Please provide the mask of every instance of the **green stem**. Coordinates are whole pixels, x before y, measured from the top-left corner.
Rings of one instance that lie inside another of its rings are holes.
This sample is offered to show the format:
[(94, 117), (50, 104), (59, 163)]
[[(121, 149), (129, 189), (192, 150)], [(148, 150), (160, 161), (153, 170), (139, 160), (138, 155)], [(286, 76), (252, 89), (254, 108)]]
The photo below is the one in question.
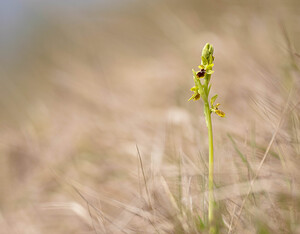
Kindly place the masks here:
[(213, 133), (212, 129), (211, 112), (208, 100), (205, 101), (204, 110), (208, 131), (209, 149), (209, 169), (208, 184), (209, 192), (208, 196), (209, 204), (208, 215), (208, 219), (210, 227), (210, 234), (215, 233), (215, 228), (213, 224), (214, 218), (214, 196), (213, 189), (214, 183), (213, 179), (214, 169), (214, 164), (213, 145)]

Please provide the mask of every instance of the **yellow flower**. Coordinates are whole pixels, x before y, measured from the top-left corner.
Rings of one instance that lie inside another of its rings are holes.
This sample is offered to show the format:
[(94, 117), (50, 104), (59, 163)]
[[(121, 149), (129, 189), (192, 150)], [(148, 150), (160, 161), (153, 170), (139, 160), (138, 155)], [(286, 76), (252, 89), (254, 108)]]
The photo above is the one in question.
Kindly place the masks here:
[(195, 92), (194, 93), (190, 99), (187, 101), (194, 100), (195, 101), (200, 99), (200, 95), (198, 91), (197, 86), (196, 88), (195, 86), (191, 88), (191, 91)]
[(211, 100), (211, 111), (215, 113), (219, 116), (221, 117), (225, 117), (225, 113), (222, 111), (217, 108), (220, 106), (220, 103), (218, 103), (215, 105), (213, 105), (215, 100), (216, 100), (217, 96), (216, 94)]

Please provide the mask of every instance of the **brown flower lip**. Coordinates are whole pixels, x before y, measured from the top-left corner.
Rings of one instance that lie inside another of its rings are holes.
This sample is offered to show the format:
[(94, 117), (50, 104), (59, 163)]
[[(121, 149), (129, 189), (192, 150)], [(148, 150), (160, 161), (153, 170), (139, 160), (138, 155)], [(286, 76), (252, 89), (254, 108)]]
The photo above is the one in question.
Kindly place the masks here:
[(198, 72), (197, 75), (199, 78), (202, 77), (204, 77), (205, 73), (205, 69), (200, 69), (202, 70)]

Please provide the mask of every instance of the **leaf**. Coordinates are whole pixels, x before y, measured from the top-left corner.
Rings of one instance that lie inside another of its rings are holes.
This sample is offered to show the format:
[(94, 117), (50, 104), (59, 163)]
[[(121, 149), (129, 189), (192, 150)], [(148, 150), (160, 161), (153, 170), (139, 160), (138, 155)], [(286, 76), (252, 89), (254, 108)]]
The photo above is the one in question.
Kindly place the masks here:
[(195, 220), (196, 222), (196, 226), (199, 232), (200, 231), (204, 231), (206, 227), (206, 225), (204, 221), (203, 221), (199, 215), (197, 215), (197, 219)]
[(215, 72), (212, 70), (208, 70), (206, 73), (211, 75), (212, 74)]
[[(194, 79), (196, 87), (198, 87), (198, 89), (202, 89), (203, 87), (202, 83), (201, 83), (200, 79), (199, 79), (195, 77), (194, 78)], [(200, 90), (199, 93), (201, 94)]]
[(214, 103), (218, 96), (219, 95), (214, 95), (211, 99), (211, 105), (212, 107)]
[(210, 93), (211, 85), (210, 83), (208, 90), (208, 95)]
[(229, 133), (227, 133), (227, 135), (230, 140), (231, 141), (234, 148), (237, 153), (241, 159), (246, 165), (248, 169), (251, 173), (253, 176), (254, 172), (251, 167), (249, 162), (248, 161), (246, 157), (240, 150), (237, 145), (235, 141)]

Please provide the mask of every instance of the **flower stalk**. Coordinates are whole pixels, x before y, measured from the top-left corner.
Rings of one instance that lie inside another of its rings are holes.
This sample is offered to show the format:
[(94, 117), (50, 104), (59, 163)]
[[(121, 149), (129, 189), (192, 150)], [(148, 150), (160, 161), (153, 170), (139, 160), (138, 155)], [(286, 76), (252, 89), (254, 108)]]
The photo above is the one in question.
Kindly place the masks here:
[(193, 71), (193, 76), (195, 84), (191, 89), (194, 93), (189, 100), (198, 100), (202, 98), (204, 105), (204, 113), (207, 127), (208, 131), (209, 153), (209, 163), (208, 186), (208, 201), (209, 205), (208, 210), (208, 218), (210, 229), (210, 234), (216, 233), (216, 228), (214, 222), (214, 158), (213, 137), (213, 133), (211, 115), (212, 111), (216, 114), (221, 117), (225, 117), (225, 113), (218, 109), (219, 103), (215, 104), (218, 95), (213, 96), (209, 101), (209, 95), (211, 87), (210, 82), (211, 76), (214, 72), (212, 69), (214, 65), (213, 63), (214, 59), (213, 53), (214, 51), (213, 46), (207, 43), (202, 50), (201, 65), (199, 65), (199, 71)]

